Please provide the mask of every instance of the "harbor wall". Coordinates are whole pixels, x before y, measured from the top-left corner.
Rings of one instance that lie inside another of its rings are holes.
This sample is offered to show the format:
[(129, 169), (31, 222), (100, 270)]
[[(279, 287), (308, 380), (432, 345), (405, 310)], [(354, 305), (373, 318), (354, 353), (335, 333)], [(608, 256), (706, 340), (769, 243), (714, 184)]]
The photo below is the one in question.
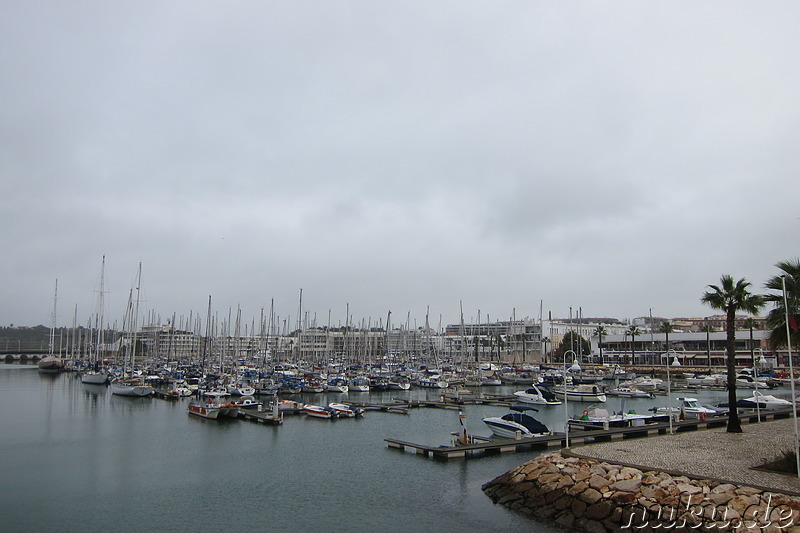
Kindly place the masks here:
[(800, 533), (800, 497), (710, 479), (697, 479), (656, 471), (648, 471), (555, 452), (542, 455), (509, 471), (484, 485), (482, 490), (494, 503), (536, 520), (554, 523), (567, 529), (589, 533), (671, 531), (738, 531), (774, 533)]

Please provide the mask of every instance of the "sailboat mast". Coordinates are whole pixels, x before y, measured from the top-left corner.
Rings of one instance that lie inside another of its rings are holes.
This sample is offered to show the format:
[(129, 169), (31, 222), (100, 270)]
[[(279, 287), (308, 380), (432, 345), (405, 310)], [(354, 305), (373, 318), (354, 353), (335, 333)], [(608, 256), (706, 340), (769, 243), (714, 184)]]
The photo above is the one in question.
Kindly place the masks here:
[(49, 342), (48, 351), (50, 356), (54, 356), (55, 344), (56, 315), (57, 309), (57, 291), (58, 281), (56, 278), (55, 283), (55, 287), (53, 301), (53, 309), (51, 317), (52, 320), (51, 324), (51, 328), (49, 338)]

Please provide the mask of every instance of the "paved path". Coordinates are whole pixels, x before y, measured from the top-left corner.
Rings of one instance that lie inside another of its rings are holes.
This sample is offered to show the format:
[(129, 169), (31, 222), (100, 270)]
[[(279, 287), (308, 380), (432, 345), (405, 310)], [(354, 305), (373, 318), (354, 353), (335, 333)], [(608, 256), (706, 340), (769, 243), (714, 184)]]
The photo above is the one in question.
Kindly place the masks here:
[(793, 418), (743, 425), (743, 433), (726, 433), (724, 428), (686, 432), (678, 434), (593, 444), (570, 448), (574, 455), (608, 462), (625, 464), (640, 468), (678, 473), (692, 477), (710, 478), (772, 490), (776, 492), (800, 494), (800, 477), (751, 469), (779, 457), (785, 451), (791, 450), (795, 439)]

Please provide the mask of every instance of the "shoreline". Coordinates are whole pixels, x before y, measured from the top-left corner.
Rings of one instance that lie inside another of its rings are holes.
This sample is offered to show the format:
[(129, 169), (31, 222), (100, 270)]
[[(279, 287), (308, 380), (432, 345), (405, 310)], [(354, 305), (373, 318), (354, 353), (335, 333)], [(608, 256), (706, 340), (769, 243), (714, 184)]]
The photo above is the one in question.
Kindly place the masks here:
[(572, 530), (605, 533), (615, 531), (650, 531), (655, 529), (783, 532), (800, 533), (800, 479), (794, 476), (753, 469), (793, 446), (794, 424), (793, 418), (751, 425), (741, 434), (728, 434), (723, 428), (649, 438), (593, 444), (542, 455), (511, 470), (484, 485), (482, 490), (493, 502), (530, 518), (556, 524)]

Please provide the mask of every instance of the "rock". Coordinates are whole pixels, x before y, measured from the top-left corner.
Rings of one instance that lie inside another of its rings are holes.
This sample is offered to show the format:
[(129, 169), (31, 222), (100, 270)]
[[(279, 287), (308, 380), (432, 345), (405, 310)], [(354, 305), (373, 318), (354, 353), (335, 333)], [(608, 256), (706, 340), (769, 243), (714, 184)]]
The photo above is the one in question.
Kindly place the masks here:
[(681, 483), (676, 485), (677, 489), (683, 494), (697, 494), (702, 493), (702, 487), (697, 486), (692, 484)]
[(607, 487), (611, 484), (611, 481), (605, 477), (600, 475), (595, 474), (590, 477), (588, 482), (590, 487), (598, 490)]
[(623, 467), (620, 472), (621, 477), (629, 479), (635, 477), (642, 478), (642, 471), (638, 469), (630, 467)]
[(591, 504), (596, 502), (602, 498), (602, 494), (594, 488), (589, 488), (577, 497), (586, 503)]
[(562, 526), (566, 528), (572, 528), (575, 519), (569, 511), (565, 511), (556, 517), (555, 522)]
[(733, 484), (724, 483), (716, 486), (712, 488), (711, 493), (726, 493), (733, 492), (736, 488)]
[(638, 491), (641, 485), (641, 479), (631, 478), (633, 479), (625, 479), (617, 481), (609, 487), (611, 490), (627, 492), (634, 492)]
[(523, 499), (521, 495), (515, 492), (511, 492), (498, 499), (496, 503), (500, 505), (508, 505), (512, 502)]
[(736, 493), (740, 495), (747, 496), (760, 494), (764, 491), (753, 487), (743, 486), (736, 489)]
[(637, 496), (632, 492), (616, 492), (611, 496), (611, 500), (618, 504), (631, 504), (637, 501)]
[(611, 515), (614, 508), (614, 506), (609, 500), (603, 500), (587, 506), (584, 514), (587, 519), (596, 520), (602, 520)]
[(705, 495), (703, 500), (710, 502), (715, 506), (720, 505), (724, 505), (733, 498), (733, 494), (729, 493), (720, 493), (712, 492)]
[(585, 481), (581, 481), (576, 483), (571, 487), (567, 491), (567, 493), (574, 496), (579, 494), (585, 491), (589, 486)]
[(587, 507), (586, 503), (578, 499), (572, 499), (572, 503), (570, 508), (574, 516), (579, 518), (583, 516), (585, 511)]

